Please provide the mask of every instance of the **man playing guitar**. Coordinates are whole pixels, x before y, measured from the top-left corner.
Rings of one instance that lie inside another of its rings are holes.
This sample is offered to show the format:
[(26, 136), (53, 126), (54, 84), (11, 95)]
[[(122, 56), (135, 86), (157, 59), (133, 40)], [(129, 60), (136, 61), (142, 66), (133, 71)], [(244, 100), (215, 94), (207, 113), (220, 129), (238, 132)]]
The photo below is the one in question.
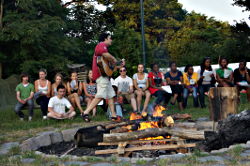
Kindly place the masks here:
[(87, 107), (82, 116), (84, 121), (89, 122), (90, 120), (88, 113), (103, 99), (108, 99), (109, 103), (108, 104), (110, 108), (112, 115), (112, 120), (115, 121), (119, 121), (119, 117), (118, 119), (115, 112), (113, 96), (114, 98), (115, 94), (108, 76), (103, 75), (103, 73), (101, 73), (99, 68), (97, 64), (97, 58), (99, 57), (105, 58), (105, 59), (115, 65), (117, 61), (116, 58), (111, 55), (108, 51), (107, 47), (109, 47), (112, 43), (111, 35), (107, 33), (104, 33), (100, 35), (99, 40), (100, 43), (95, 47), (95, 50), (93, 58), (92, 68), (93, 76), (93, 80), (96, 80), (97, 86), (97, 92), (89, 107)]

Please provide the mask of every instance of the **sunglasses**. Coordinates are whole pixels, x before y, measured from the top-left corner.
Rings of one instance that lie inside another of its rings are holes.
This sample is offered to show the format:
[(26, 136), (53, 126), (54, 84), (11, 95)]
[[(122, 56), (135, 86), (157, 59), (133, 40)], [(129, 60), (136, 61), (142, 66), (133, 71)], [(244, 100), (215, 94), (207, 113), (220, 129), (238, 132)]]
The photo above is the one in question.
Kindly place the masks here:
[(126, 70), (120, 70), (120, 72), (126, 72)]

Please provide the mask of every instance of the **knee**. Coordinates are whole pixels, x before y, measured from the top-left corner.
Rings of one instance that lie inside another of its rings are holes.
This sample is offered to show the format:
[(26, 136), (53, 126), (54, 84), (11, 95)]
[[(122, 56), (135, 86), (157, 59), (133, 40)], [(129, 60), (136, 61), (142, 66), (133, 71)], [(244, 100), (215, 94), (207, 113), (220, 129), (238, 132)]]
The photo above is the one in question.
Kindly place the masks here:
[(14, 109), (14, 110), (16, 113), (20, 111), (21, 109), (21, 108), (17, 103)]

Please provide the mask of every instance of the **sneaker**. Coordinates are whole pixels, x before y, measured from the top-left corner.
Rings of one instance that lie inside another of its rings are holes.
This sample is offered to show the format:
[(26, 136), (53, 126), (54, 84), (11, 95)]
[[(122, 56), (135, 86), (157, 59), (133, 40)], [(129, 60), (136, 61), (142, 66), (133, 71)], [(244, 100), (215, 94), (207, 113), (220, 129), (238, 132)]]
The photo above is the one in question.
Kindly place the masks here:
[(32, 119), (31, 115), (30, 117), (29, 115), (28, 121), (31, 121)]
[(43, 116), (43, 120), (47, 120), (47, 116)]
[(24, 118), (20, 118), (20, 121), (24, 121)]

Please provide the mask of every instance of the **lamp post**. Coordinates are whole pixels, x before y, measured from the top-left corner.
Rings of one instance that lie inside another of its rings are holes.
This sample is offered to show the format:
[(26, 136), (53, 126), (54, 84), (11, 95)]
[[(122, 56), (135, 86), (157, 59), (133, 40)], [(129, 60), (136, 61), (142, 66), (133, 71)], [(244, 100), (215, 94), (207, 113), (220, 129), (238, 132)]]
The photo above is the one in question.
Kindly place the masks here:
[(145, 43), (145, 39), (144, 24), (144, 13), (143, 0), (140, 0), (140, 4), (141, 18), (141, 29), (142, 43), (142, 48), (143, 62), (144, 67), (146, 64), (146, 58)]

